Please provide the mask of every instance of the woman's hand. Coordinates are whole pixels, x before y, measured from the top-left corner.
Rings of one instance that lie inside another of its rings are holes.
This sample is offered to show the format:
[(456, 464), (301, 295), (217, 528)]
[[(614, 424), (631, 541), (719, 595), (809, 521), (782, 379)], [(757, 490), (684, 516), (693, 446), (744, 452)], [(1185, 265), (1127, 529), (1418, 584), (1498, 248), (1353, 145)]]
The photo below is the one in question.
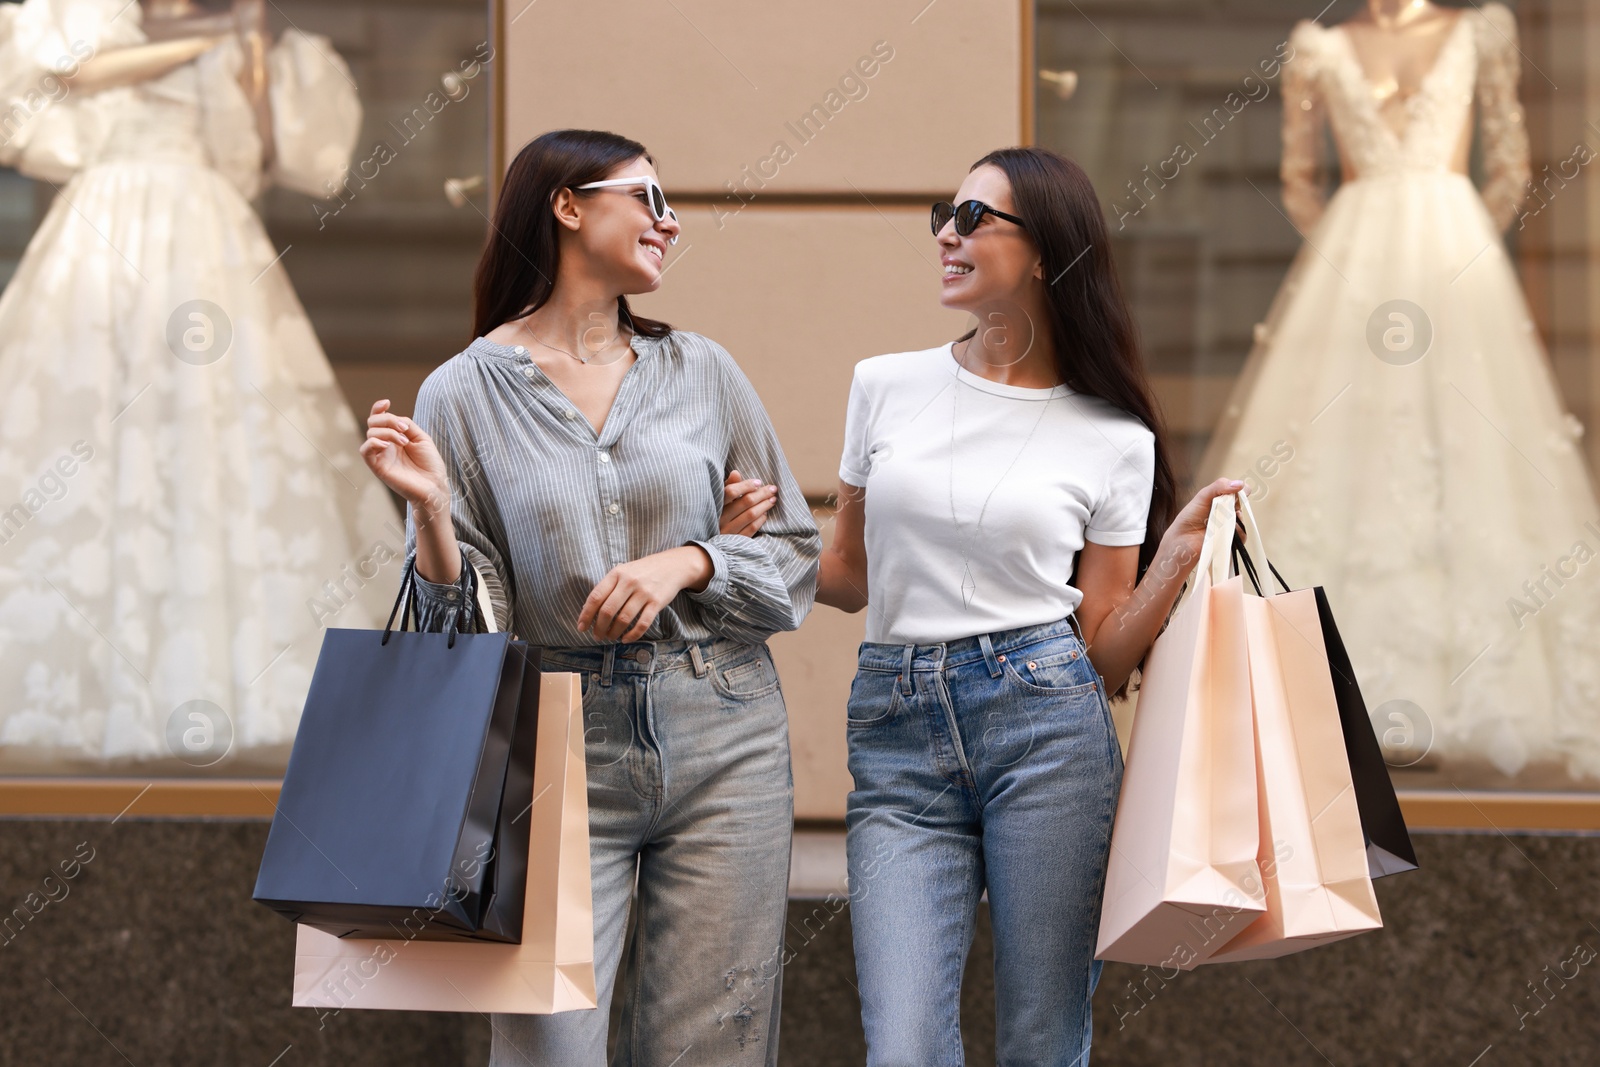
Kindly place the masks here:
[[(1198, 558), (1203, 542), (1213, 500), (1218, 496), (1238, 493), (1244, 489), (1245, 483), (1238, 480), (1219, 478), (1201, 489), (1179, 513), (1170, 525), (1162, 538), (1163, 547), (1171, 552), (1178, 560), (1192, 562)], [(1242, 520), (1238, 522), (1240, 540), (1245, 539)]]
[(1151, 647), (1199, 558), (1213, 501), (1223, 494), (1238, 494), (1245, 486), (1239, 480), (1219, 479), (1202, 488), (1179, 513), (1164, 533), (1154, 556), (1135, 587), (1138, 552), (1132, 547), (1085, 546), (1079, 567), (1078, 582), (1084, 598), (1079, 612), (1089, 643), (1090, 659), (1109, 693), (1117, 693)]
[(711, 559), (704, 550), (693, 544), (653, 554), (615, 567), (594, 587), (584, 604), (577, 621), (577, 629), (581, 632), (592, 630), (594, 636), (602, 640), (630, 642), (641, 639), (661, 610), (685, 589), (704, 588), (714, 572)]
[(367, 437), (359, 449), (363, 459), (378, 478), (405, 499), (417, 511), (430, 515), (441, 507), (448, 509), (450, 494), (448, 475), (443, 461), (431, 437), (411, 420), (389, 412), (390, 401), (382, 398), (373, 405), (367, 423)]
[(770, 511), (776, 502), (777, 486), (765, 485), (758, 479), (747, 479), (736, 469), (730, 472), (724, 486), (724, 505), (721, 516), (719, 533), (753, 537), (763, 526)]

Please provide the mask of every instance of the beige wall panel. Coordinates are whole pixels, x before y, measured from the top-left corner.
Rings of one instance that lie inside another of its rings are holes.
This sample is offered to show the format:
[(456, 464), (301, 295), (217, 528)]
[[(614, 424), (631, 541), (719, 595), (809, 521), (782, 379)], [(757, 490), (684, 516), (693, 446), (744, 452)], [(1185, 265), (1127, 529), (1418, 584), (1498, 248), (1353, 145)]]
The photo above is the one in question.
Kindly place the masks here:
[(635, 300), (635, 309), (713, 338), (727, 348), (753, 382), (770, 413), (796, 477), (808, 495), (835, 492), (848, 390), (855, 362), (872, 355), (930, 347), (960, 335), (971, 319), (937, 304), (940, 270), (925, 208), (874, 209), (865, 205), (860, 208), (748, 208), (718, 225), (710, 208), (679, 208), (685, 231), (671, 256), (661, 290)]
[[(775, 635), (769, 642), (781, 680), (788, 711), (795, 792), (795, 817), (804, 820), (842, 820), (852, 783), (846, 764), (846, 706), (857, 657), (857, 647), (864, 637), (866, 613), (849, 614), (818, 604), (797, 632)], [(825, 538), (831, 538), (831, 525), (824, 514), (817, 515)]]
[[(340, 362), (333, 365), (335, 376), (355, 416), (360, 433), (364, 438), (367, 415), (373, 403), (380, 399), (390, 399), (393, 411), (408, 414), (414, 411), (416, 399), (422, 383), (436, 364), (353, 362)], [(440, 353), (437, 361), (441, 363), (457, 353), (453, 350)]]
[[(1015, 0), (812, 0), (806, 3), (752, 3), (747, 0), (676, 0), (668, 4), (630, 0), (502, 0), (505, 161), (526, 141), (550, 128), (579, 127), (615, 130), (644, 142), (657, 159), (668, 193), (724, 194), (726, 182), (745, 182), (746, 166), (759, 177), (748, 188), (767, 193), (952, 190), (966, 166), (992, 148), (1019, 142), (1023, 108), (1019, 90), (1023, 7)], [(889, 59), (864, 78), (856, 66), (876, 48)], [(825, 111), (807, 130), (799, 123), (815, 106)]]

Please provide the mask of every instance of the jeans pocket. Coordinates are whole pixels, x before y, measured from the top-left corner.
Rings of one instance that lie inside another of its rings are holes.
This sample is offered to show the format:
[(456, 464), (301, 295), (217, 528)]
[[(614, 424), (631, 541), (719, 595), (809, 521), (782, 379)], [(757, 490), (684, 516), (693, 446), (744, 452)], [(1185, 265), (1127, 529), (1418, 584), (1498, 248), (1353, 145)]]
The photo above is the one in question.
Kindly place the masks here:
[(1079, 654), (1061, 654), (1026, 659), (1024, 654), (1007, 657), (1002, 666), (1006, 678), (1015, 685), (1027, 691), (1061, 697), (1090, 693), (1098, 683), (1098, 677), (1086, 657)]
[(779, 678), (766, 645), (753, 645), (708, 664), (712, 687), (722, 696), (736, 701), (748, 701), (769, 695), (779, 688)]
[(877, 726), (893, 719), (901, 706), (902, 698), (899, 683), (899, 675), (877, 671), (859, 670), (852, 681), (847, 707), (847, 728), (863, 728)]

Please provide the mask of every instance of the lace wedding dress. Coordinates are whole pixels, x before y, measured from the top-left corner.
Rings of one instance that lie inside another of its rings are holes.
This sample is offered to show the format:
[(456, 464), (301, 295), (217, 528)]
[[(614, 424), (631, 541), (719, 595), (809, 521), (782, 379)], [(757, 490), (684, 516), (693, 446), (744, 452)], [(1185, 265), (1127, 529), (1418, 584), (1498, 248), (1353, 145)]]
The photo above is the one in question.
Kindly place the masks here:
[(292, 742), (324, 626), (380, 626), (392, 587), (380, 545), (402, 546), (391, 505), (356, 453), (361, 435), (272, 243), (248, 201), (270, 180), (318, 195), (344, 172), (359, 129), (360, 109), (347, 70), (326, 41), (290, 31), (267, 53), (277, 160), (267, 175), (254, 115), (238, 80), (245, 53), (235, 38), (157, 79), (92, 94), (54, 75), (85, 55), (143, 43), (140, 4), (128, 0), (30, 0), (0, 8), (0, 163), (55, 186), (57, 196), (0, 299), (0, 751), (8, 768), (175, 758), (197, 767), (225, 754)]
[[(1437, 757), (1476, 761), (1513, 775), (1532, 762), (1564, 764), (1573, 776), (1600, 776), (1600, 512), (1578, 443), (1581, 427), (1566, 411), (1500, 235), (1523, 199), (1528, 176), (1528, 144), (1515, 91), (1519, 60), (1514, 19), (1502, 4), (1489, 3), (1460, 15), (1420, 89), (1404, 103), (1406, 123), (1398, 134), (1383, 118), (1346, 32), (1302, 21), (1290, 36), (1295, 52), (1284, 71), (1284, 202), (1305, 242), (1270, 310), (1198, 474), (1250, 478), (1268, 549), (1292, 584), (1326, 586), (1379, 734), (1391, 748), (1431, 745)], [(1487, 179), (1481, 196), (1468, 178), (1447, 168), (1472, 120), (1475, 100)], [(1330, 123), (1349, 179), (1324, 206), (1319, 171), (1324, 119)]]

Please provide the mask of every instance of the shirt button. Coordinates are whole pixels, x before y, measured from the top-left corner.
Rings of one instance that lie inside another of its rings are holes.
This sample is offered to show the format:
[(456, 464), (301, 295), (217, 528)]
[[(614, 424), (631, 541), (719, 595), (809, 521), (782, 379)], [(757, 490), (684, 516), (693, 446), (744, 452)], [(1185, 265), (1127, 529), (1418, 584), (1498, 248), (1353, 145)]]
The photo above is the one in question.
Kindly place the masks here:
[(519, 355), (526, 354), (527, 349), (523, 346), (518, 345), (514, 347), (514, 352)]
[(598, 454), (600, 462), (610, 462), (610, 457), (608, 452), (604, 451), (600, 451)]
[(530, 364), (523, 369), (524, 375), (529, 378), (533, 378), (536, 372), (536, 368)]
[(458, 591), (452, 589), (446, 593), (446, 598), (451, 601), (456, 601), (458, 598)]
[(576, 412), (572, 409), (568, 409), (563, 413), (563, 417), (568, 420), (572, 420), (576, 418)]
[(609, 505), (607, 509), (609, 513), (614, 514), (618, 513), (620, 510), (620, 504), (614, 502)]

